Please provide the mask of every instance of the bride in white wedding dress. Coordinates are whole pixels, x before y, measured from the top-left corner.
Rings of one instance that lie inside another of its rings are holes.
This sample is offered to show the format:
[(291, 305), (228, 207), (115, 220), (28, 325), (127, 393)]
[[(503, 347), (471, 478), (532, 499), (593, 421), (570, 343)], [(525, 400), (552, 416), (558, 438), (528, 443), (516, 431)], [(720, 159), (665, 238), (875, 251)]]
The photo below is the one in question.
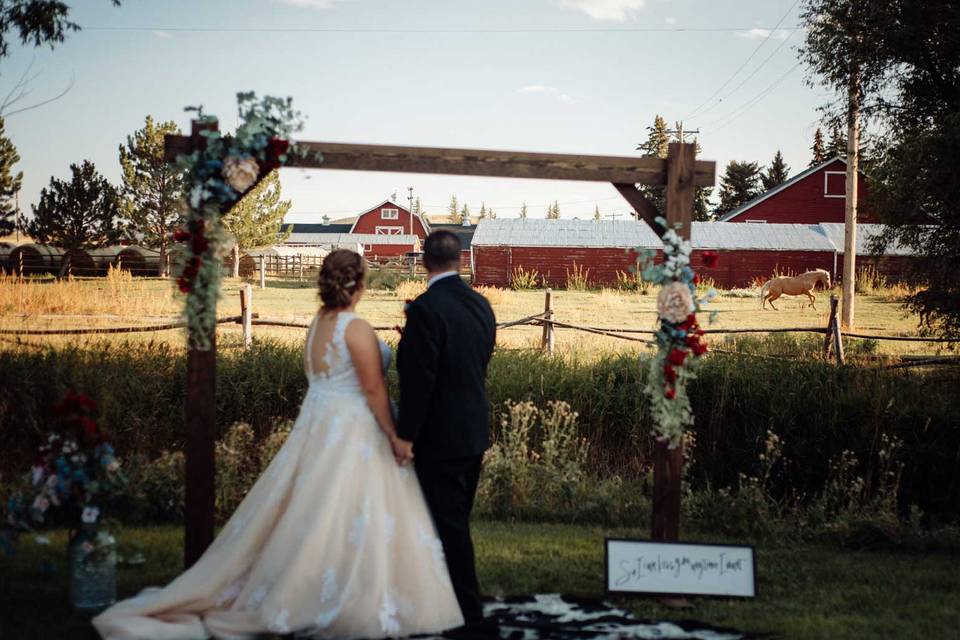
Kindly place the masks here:
[(318, 278), (323, 307), (308, 331), (304, 360), (309, 388), (290, 436), (199, 562), (162, 589), (147, 590), (106, 610), (92, 621), (99, 633), (108, 640), (246, 638), (266, 633), (294, 633), (298, 637), (375, 638), (437, 632), (463, 624), (440, 545), (413, 469), (397, 464), (393, 451), (395, 428), (382, 372), (391, 350), (377, 339), (371, 326), (352, 312), (363, 293), (365, 264), (358, 254), (343, 250), (328, 255)]

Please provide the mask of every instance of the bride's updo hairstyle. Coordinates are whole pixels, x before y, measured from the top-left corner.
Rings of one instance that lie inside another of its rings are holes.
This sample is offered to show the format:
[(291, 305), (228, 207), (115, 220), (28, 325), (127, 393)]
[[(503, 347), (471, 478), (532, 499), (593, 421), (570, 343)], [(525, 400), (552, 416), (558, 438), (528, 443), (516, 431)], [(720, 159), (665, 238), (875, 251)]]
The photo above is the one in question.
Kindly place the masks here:
[(364, 259), (357, 253), (344, 249), (338, 249), (327, 255), (322, 264), (318, 278), (318, 288), (324, 311), (333, 311), (349, 306), (353, 295), (357, 290), (363, 288), (367, 270)]

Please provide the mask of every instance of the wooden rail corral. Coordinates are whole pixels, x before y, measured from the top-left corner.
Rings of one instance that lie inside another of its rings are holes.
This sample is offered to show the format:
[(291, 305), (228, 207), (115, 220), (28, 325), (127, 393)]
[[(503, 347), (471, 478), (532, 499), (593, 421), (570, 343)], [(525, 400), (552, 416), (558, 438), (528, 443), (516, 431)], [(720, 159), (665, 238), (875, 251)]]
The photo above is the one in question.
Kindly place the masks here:
[[(667, 159), (655, 157), (624, 157), (356, 144), (296, 141), (291, 147), (286, 167), (479, 176), (605, 182), (611, 183), (637, 212), (637, 216), (658, 230), (655, 220), (657, 210), (633, 185), (665, 186), (665, 216), (668, 226), (680, 223), (679, 234), (689, 238), (695, 189), (699, 186), (713, 186), (715, 179), (715, 162), (695, 160), (695, 144), (670, 143)], [(214, 379), (215, 350), (196, 355), (192, 349), (187, 363), (198, 384), (188, 393), (188, 462), (187, 495), (195, 498), (187, 514), (187, 560), (198, 558), (198, 543), (212, 540), (213, 506), (213, 463), (212, 436), (215, 422)], [(682, 450), (658, 446), (655, 461), (653, 539), (676, 540), (679, 530), (680, 477), (682, 473)], [(165, 159), (173, 162), (179, 154), (191, 152), (204, 142), (195, 122), (191, 136), (167, 135), (165, 141)]]

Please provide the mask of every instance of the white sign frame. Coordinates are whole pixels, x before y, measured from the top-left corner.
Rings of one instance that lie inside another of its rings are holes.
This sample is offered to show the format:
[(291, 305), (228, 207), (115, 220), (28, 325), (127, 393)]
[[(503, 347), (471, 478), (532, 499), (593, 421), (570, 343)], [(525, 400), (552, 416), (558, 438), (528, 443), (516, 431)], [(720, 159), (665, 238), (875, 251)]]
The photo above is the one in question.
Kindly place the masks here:
[(731, 545), (657, 541), (620, 538), (605, 538), (605, 558), (604, 577), (606, 594), (614, 595), (701, 596), (723, 598), (753, 598), (757, 597), (756, 576), (756, 554), (753, 545)]

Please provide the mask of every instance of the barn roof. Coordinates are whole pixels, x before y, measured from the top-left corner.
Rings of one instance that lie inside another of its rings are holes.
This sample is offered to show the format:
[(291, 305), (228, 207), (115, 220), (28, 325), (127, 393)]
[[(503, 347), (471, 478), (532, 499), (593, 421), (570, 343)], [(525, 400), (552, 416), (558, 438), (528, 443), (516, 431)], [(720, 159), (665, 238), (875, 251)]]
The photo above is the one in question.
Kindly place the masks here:
[(431, 231), (435, 231), (442, 230), (449, 231), (457, 235), (461, 242), (462, 248), (469, 251), (476, 230), (476, 226), (472, 226), (466, 227), (459, 224), (437, 224), (435, 223), (430, 226)]
[(787, 189), (811, 175), (838, 161), (846, 165), (846, 159), (839, 154), (819, 164), (811, 167), (780, 184), (754, 198), (722, 216), (719, 220), (721, 222), (726, 222), (743, 213), (763, 201)]
[[(880, 224), (863, 224), (857, 223), (857, 245), (856, 250), (858, 255), (872, 255), (871, 243), (874, 238), (881, 234), (885, 226)], [(823, 230), (825, 234), (835, 246), (838, 253), (844, 253), (845, 239), (845, 223), (820, 223), (819, 225)], [(895, 243), (885, 249), (884, 255), (913, 255), (914, 251)]]
[(243, 252), (246, 255), (256, 257), (261, 255), (266, 256), (294, 256), (298, 255), (315, 256), (325, 257), (330, 251), (325, 247), (311, 246), (298, 246), (276, 245), (274, 246)]
[(307, 245), (331, 245), (344, 246), (360, 244), (383, 245), (414, 245), (419, 239), (413, 235), (360, 234), (344, 233), (294, 233), (289, 236), (284, 243), (288, 245), (302, 244)]
[(655, 248), (661, 246), (661, 241), (646, 224), (633, 221), (559, 219), (555, 220), (510, 218), (506, 219), (485, 219), (479, 222), (472, 239), (472, 245), (517, 246), (594, 247), (606, 247), (623, 248), (644, 247)]
[[(402, 205), (390, 198), (387, 199), (374, 206), (367, 209), (360, 213), (353, 222), (349, 231), (352, 231), (362, 217), (386, 205), (389, 205), (404, 211), (409, 214), (410, 212), (409, 208)], [(420, 221), (424, 228), (429, 234), (430, 226), (422, 214), (415, 214)]]
[(804, 251), (834, 251), (834, 245), (818, 225), (796, 224), (778, 224), (707, 222), (694, 222), (692, 230), (692, 245), (696, 249), (743, 250), (781, 250)]
[(330, 223), (326, 224), (320, 223), (291, 223), (286, 226), (293, 226), (292, 233), (349, 233), (353, 225), (352, 221), (351, 223)]

